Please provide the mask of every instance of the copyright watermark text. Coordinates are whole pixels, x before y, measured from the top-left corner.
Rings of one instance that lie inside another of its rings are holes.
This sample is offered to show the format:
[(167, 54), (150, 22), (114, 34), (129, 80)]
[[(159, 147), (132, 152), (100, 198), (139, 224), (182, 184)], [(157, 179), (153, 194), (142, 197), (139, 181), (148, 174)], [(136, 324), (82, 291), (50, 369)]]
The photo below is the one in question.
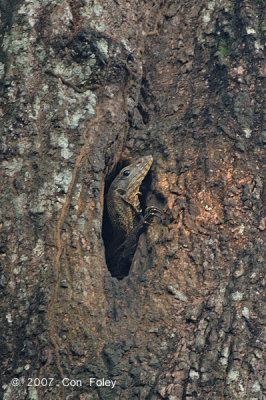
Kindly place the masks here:
[[(26, 382), (27, 387), (50, 387), (56, 385), (56, 381), (55, 378), (27, 378)], [(104, 378), (99, 378), (89, 377), (89, 387), (110, 387), (112, 390), (116, 384), (116, 380), (112, 380)], [(82, 387), (82, 381), (77, 379), (71, 379), (65, 376), (59, 383), (65, 387)], [(23, 386), (25, 383), (25, 378), (18, 379), (20, 378), (13, 378), (11, 381), (11, 385), (14, 387)]]

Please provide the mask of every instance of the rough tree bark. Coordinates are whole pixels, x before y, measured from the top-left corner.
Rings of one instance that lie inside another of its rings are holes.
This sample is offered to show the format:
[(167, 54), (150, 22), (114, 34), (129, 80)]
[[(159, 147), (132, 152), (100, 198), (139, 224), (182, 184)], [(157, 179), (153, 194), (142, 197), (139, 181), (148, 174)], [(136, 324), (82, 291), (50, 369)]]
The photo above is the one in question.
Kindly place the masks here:
[[(1, 46), (0, 61), (1, 87), (1, 280), (1, 396), (4, 400), (25, 399), (167, 399), (171, 400), (192, 399), (263, 399), (265, 388), (263, 362), (265, 339), (263, 335), (263, 234), (265, 230), (265, 219), (262, 214), (263, 184), (263, 147), (266, 137), (263, 127), (263, 99), (262, 80), (265, 75), (263, 52), (263, 25), (264, 5), (262, 0), (187, 1), (67, 0), (1, 0)], [(129, 275), (120, 281), (111, 277), (106, 265), (102, 226), (108, 225), (104, 211), (104, 197), (106, 189), (119, 169), (138, 157), (153, 154), (154, 162), (146, 184), (146, 205), (155, 205), (163, 209), (162, 221), (151, 226), (141, 237)], [(91, 378), (117, 380), (114, 388), (97, 386)]]

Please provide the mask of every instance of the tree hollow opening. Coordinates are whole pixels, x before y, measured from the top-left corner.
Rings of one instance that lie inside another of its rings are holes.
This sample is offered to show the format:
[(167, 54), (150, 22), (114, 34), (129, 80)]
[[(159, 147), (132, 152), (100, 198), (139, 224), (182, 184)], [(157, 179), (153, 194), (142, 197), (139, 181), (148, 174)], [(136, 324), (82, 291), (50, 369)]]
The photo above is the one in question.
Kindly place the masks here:
[[(129, 274), (133, 258), (137, 247), (140, 234), (144, 229), (137, 230), (136, 235), (135, 236), (133, 231), (131, 237), (127, 238), (123, 241), (119, 242), (115, 231), (111, 223), (107, 207), (107, 193), (113, 181), (119, 172), (126, 166), (119, 162), (115, 174), (110, 177), (107, 177), (105, 184), (104, 208), (102, 226), (102, 234), (105, 250), (106, 264), (112, 276), (120, 280), (124, 278)], [(143, 218), (143, 212), (146, 208), (146, 203), (147, 197), (151, 183), (151, 174), (149, 172), (144, 179), (140, 187), (139, 201), (142, 212), (136, 219), (140, 225)]]

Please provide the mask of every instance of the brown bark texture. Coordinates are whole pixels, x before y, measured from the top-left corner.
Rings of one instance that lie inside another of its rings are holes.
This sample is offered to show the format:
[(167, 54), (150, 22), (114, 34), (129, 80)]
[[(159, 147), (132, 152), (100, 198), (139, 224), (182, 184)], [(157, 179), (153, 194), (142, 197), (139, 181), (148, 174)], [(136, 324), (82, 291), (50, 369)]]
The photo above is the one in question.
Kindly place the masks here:
[[(263, 212), (263, 161), (266, 139), (263, 99), (263, 80), (266, 74), (263, 40), (265, 33), (265, 3), (261, 0), (182, 0), (178, 1), (124, 0), (1, 0), (1, 46), (0, 57), (1, 103), (0, 109), (1, 175), (0, 257), (1, 315), (0, 359), (1, 371), (0, 397), (6, 400), (124, 400), (265, 399), (265, 312), (262, 305), (265, 288), (263, 238), (266, 222)], [(105, 208), (106, 191), (119, 170), (143, 155), (152, 155), (154, 160), (143, 189), (142, 205), (159, 207), (164, 214), (141, 234), (128, 276), (120, 279), (111, 276), (105, 261), (105, 245), (110, 233)]]

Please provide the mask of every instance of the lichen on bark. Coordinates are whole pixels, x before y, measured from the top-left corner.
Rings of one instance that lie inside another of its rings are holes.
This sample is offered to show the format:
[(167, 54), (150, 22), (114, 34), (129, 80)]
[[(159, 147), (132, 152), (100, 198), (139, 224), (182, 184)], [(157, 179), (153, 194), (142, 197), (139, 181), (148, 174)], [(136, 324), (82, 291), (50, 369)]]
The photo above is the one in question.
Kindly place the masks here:
[[(1, 396), (5, 399), (159, 399), (263, 399), (263, 320), (263, 235), (265, 228), (263, 212), (263, 147), (266, 141), (263, 129), (263, 79), (265, 75), (263, 41), (263, 1), (191, 1), (129, 2), (125, 0), (99, 1), (4, 1), (0, 2), (0, 41), (1, 116), (0, 137), (1, 153), (0, 276), (2, 311), (1, 367), (2, 375)], [(128, 277), (120, 281), (111, 277), (106, 266), (102, 230), (106, 189), (118, 171), (139, 157), (151, 153), (154, 159), (146, 195), (147, 205), (158, 204), (164, 211), (162, 222), (151, 227), (141, 236)], [(115, 388), (90, 386), (90, 378), (117, 380)], [(40, 379), (54, 377), (53, 385), (26, 386), (31, 377)], [(63, 386), (63, 376), (82, 382), (82, 386)], [(11, 386), (14, 378), (19, 378), (19, 386)]]

